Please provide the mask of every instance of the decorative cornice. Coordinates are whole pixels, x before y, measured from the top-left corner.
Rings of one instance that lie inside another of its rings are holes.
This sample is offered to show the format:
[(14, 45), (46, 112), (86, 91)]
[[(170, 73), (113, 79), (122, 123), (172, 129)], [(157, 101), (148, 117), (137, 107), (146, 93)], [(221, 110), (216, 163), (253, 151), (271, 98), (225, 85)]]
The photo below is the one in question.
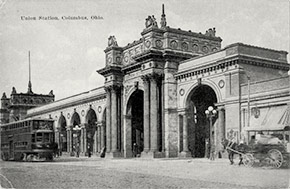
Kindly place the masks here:
[(134, 41), (131, 43), (129, 43), (124, 47), (121, 49), (126, 50), (132, 47), (142, 43), (144, 40), (143, 38), (138, 39), (140, 40)]
[(125, 74), (130, 73), (135, 71), (140, 70), (142, 63), (143, 62), (135, 62), (137, 63), (129, 64), (127, 65), (122, 68), (122, 72)]
[(206, 36), (208, 35), (202, 34), (200, 31), (199, 33), (193, 32), (190, 30), (189, 31), (181, 30), (180, 28), (176, 29), (177, 28), (171, 28), (169, 26), (165, 27), (164, 31), (167, 32), (173, 32), (178, 34), (187, 35), (189, 36), (201, 38), (220, 42), (223, 40), (219, 37), (211, 36)]
[(110, 51), (111, 50), (121, 51), (121, 53), (124, 49), (122, 47), (114, 46), (110, 46), (112, 47), (108, 47), (103, 51), (106, 53)]
[(237, 58), (233, 58), (231, 59), (230, 59), (226, 62), (215, 62), (210, 65), (206, 66), (202, 65), (193, 69), (188, 71), (180, 72), (176, 74), (175, 75), (176, 80), (182, 79), (198, 75), (201, 75), (209, 72), (218, 70), (222, 69), (226, 69), (224, 68), (238, 64), (238, 60)]
[(62, 109), (68, 108), (74, 106), (81, 105), (79, 104), (84, 104), (90, 102), (99, 100), (106, 99), (106, 93), (96, 96), (93, 96), (89, 98), (85, 98), (80, 100), (56, 106), (35, 112), (27, 114), (26, 118), (27, 117), (31, 117), (34, 116), (51, 112)]
[(119, 66), (114, 66), (110, 65), (112, 66), (106, 66), (106, 67), (96, 71), (98, 72), (98, 73), (104, 76), (105, 76), (111, 73), (116, 74), (123, 74), (121, 69), (123, 69)]
[(288, 54), (288, 52), (283, 50), (278, 50), (267, 48), (257, 46), (241, 43), (237, 42), (239, 43), (234, 43), (229, 45), (224, 48), (225, 49), (226, 49), (237, 46), (243, 46), (252, 48), (256, 48), (258, 49), (271, 51), (276, 52), (287, 54)]

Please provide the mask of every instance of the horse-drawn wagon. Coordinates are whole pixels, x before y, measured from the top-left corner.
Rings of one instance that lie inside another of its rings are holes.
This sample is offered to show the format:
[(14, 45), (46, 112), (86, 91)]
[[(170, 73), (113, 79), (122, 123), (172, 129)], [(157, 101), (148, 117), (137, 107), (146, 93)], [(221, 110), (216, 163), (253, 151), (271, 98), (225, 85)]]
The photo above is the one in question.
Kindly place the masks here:
[[(248, 131), (248, 135), (252, 137), (247, 144), (239, 144), (239, 145), (229, 141), (224, 144), (229, 153), (229, 158), (232, 164), (233, 162), (233, 154), (240, 154), (240, 164), (242, 163), (246, 166), (253, 166), (255, 162), (259, 162), (263, 165), (274, 167), (274, 168), (287, 167), (289, 166), (290, 156), (289, 130), (290, 128), (286, 127), (282, 130), (270, 131), (254, 130)], [(250, 135), (252, 131), (255, 135)]]

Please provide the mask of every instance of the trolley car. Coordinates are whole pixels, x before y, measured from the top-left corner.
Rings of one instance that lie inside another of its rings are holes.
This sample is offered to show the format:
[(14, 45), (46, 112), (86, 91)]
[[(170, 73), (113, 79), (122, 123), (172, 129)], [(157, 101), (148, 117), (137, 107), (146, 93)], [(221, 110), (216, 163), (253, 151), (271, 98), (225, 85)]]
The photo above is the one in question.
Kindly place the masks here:
[(24, 161), (35, 161), (52, 160), (55, 146), (54, 138), (53, 123), (53, 119), (26, 119), (19, 121), (2, 125), (1, 126), (1, 158), (5, 161), (9, 160)]

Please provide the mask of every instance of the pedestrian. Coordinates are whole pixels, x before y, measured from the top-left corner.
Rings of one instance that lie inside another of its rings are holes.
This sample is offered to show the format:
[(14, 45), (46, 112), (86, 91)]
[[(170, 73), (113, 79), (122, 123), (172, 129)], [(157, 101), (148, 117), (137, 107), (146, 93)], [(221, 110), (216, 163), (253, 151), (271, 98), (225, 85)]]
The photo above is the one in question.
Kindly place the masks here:
[(88, 143), (88, 156), (90, 159), (91, 155), (91, 150), (90, 143)]
[(210, 160), (215, 160), (215, 146), (216, 145), (212, 144), (210, 146)]
[(78, 142), (76, 145), (76, 157), (79, 157), (80, 151), (80, 147)]
[(138, 147), (136, 143), (134, 143), (133, 146), (133, 157), (136, 157), (137, 155), (137, 149)]

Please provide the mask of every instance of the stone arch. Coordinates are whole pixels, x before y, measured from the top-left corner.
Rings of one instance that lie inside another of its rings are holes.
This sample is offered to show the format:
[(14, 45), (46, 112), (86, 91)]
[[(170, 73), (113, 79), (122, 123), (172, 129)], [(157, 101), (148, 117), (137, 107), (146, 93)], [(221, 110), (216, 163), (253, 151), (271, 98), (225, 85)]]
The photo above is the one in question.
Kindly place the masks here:
[(123, 104), (126, 104), (124, 111), (125, 112), (127, 113), (128, 110), (126, 109), (128, 108), (127, 104), (128, 104), (131, 97), (133, 93), (134, 93), (138, 90), (144, 91), (144, 90), (143, 86), (138, 86), (138, 88), (134, 87), (131, 88), (126, 95), (125, 103)]
[(70, 124), (70, 125), (74, 127), (74, 126), (79, 125), (80, 127), (81, 122), (81, 118), (79, 114), (77, 113), (79, 112), (74, 112), (71, 117)]
[(79, 129), (81, 126), (81, 118), (79, 114), (75, 111), (72, 115), (70, 122), (71, 130), (70, 134), (71, 133), (70, 137), (71, 139), (70, 141), (71, 155), (75, 155), (79, 152), (84, 150), (81, 149), (83, 148), (82, 139), (83, 138), (82, 135), (83, 132), (80, 130), (78, 130), (74, 129), (78, 126)]
[[(218, 87), (215, 83), (209, 80), (203, 80), (201, 85), (206, 85), (212, 88), (215, 93), (217, 98), (217, 102), (221, 102), (222, 101), (222, 97), (221, 92)], [(195, 83), (189, 88), (185, 94), (184, 100), (183, 103), (183, 108), (186, 108), (186, 106), (188, 103), (188, 99), (189, 99), (191, 95), (194, 91), (199, 85), (197, 82)]]
[(96, 152), (97, 138), (97, 131), (96, 133), (97, 127), (97, 115), (94, 109), (90, 108), (87, 112), (85, 119), (86, 124), (85, 129), (84, 137), (85, 139), (86, 152), (90, 157), (90, 154), (93, 154), (93, 152)]
[(127, 101), (126, 106), (125, 116), (126, 120), (125, 124), (126, 126), (126, 131), (125, 136), (126, 134), (125, 149), (125, 157), (130, 157), (135, 156), (143, 151), (144, 145), (144, 128), (143, 121), (144, 111), (143, 104), (144, 98), (144, 94), (143, 90), (137, 89), (138, 90), (135, 89), (130, 95)]
[[(219, 98), (216, 90), (209, 85), (204, 82), (203, 84), (199, 85), (192, 85), (194, 86), (187, 94), (186, 99), (185, 97), (184, 112), (182, 118), (179, 118), (183, 121), (179, 124), (181, 124), (179, 128), (181, 133), (186, 133), (179, 136), (183, 139), (179, 141), (182, 145), (182, 151), (189, 151), (193, 157), (204, 157), (209, 155), (209, 144), (213, 144), (214, 138), (214, 130), (210, 128), (209, 122), (206, 116), (205, 111), (209, 106), (213, 106), (218, 102)], [(215, 123), (216, 119), (215, 117), (212, 123)]]
[(59, 148), (61, 152), (67, 152), (68, 150), (67, 145), (68, 141), (67, 130), (67, 121), (65, 117), (61, 114), (59, 117), (58, 122), (57, 129), (58, 127), (59, 135)]

